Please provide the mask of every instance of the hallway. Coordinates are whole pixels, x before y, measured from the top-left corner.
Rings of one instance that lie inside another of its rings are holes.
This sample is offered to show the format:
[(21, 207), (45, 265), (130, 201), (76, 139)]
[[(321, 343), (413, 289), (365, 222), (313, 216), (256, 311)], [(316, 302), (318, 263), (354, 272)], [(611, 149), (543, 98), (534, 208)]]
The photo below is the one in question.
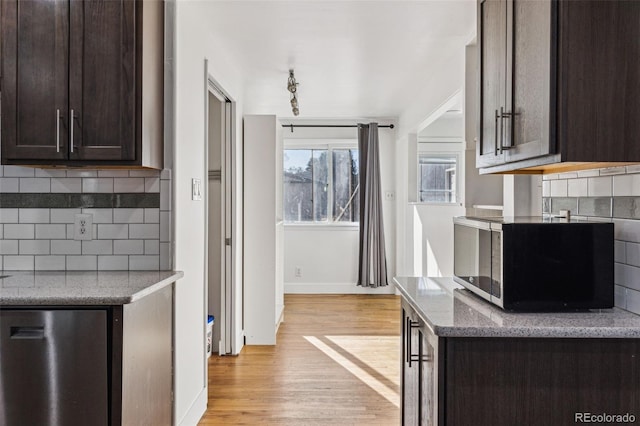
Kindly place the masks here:
[(220, 357), (213, 355), (209, 361), (209, 395), (208, 408), (199, 425), (398, 425), (400, 421), (399, 413), (400, 349), (400, 302), (398, 296), (341, 295), (285, 295), (285, 317), (278, 333), (276, 346), (246, 346), (238, 357)]

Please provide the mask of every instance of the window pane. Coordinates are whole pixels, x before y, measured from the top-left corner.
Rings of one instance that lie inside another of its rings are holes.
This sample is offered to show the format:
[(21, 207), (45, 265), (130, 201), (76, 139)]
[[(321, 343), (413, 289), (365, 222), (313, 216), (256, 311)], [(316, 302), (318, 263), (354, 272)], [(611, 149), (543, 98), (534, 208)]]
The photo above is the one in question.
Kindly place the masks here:
[(420, 188), (420, 202), (431, 202), (456, 203), (456, 178), (457, 158), (454, 156), (435, 156), (422, 154), (419, 158)]
[(313, 221), (312, 176), (312, 170), (311, 166), (312, 150), (294, 149), (286, 149), (284, 152), (284, 175), (283, 179), (284, 183), (283, 197), (284, 207), (284, 221)]
[(335, 149), (333, 152), (333, 198), (334, 202), (333, 209), (333, 220), (341, 222), (359, 222), (359, 208), (358, 151), (353, 149)]
[(313, 219), (316, 221), (327, 221), (328, 180), (328, 163), (327, 150), (312, 150), (313, 154), (312, 174), (313, 176), (313, 205), (314, 215)]

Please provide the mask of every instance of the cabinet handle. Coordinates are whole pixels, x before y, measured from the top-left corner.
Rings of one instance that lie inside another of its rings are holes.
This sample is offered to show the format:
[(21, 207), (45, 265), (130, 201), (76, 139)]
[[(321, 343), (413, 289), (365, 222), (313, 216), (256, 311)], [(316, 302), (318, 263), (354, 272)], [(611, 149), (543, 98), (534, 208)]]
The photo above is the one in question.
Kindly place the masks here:
[(501, 116), (502, 118), (506, 118), (511, 120), (512, 132), (511, 131), (512, 137), (508, 146), (504, 146), (502, 142), (501, 144), (501, 149), (505, 150), (509, 150), (515, 146), (514, 139), (513, 122), (513, 118), (518, 115), (520, 115), (519, 113), (511, 112), (501, 112)]
[(498, 156), (498, 122), (499, 116), (497, 108), (495, 111), (494, 134), (494, 155)]
[(71, 109), (70, 116), (70, 152), (73, 153), (74, 151), (74, 111), (75, 110)]
[(57, 109), (56, 112), (56, 149), (59, 154), (60, 151), (60, 136), (59, 132), (60, 128), (60, 109)]
[(411, 368), (413, 361), (420, 361), (419, 355), (412, 354), (411, 333), (411, 329), (419, 327), (419, 322), (413, 321), (408, 317), (407, 319), (408, 331), (407, 336), (408, 334), (407, 344), (408, 348), (407, 349), (407, 357), (408, 367)]
[(500, 141), (499, 148), (501, 154), (505, 146), (504, 145), (504, 107), (500, 106), (500, 113), (499, 117), (500, 119)]

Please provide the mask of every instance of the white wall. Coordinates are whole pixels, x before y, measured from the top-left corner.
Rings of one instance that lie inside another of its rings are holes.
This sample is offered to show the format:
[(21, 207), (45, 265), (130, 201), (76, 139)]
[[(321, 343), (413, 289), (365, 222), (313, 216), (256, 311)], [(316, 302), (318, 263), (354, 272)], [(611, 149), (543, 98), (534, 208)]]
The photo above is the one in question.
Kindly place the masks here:
[[(356, 286), (358, 258), (358, 227), (341, 227), (301, 225), (285, 225), (284, 236), (284, 271), (285, 293), (366, 293), (370, 294), (393, 293), (393, 286), (373, 289)], [(387, 262), (389, 281), (395, 274), (396, 222), (396, 200), (384, 200), (384, 193), (388, 191), (395, 193), (396, 189), (395, 172), (395, 134), (393, 129), (379, 128), (381, 178), (383, 197), (383, 213)], [(306, 143), (326, 143), (332, 140), (352, 140), (357, 147), (357, 128), (296, 128), (292, 134), (289, 129), (283, 128), (284, 146), (304, 145)], [(323, 124), (355, 124), (357, 121), (331, 121)], [(389, 124), (389, 121), (370, 119), (358, 120), (364, 122), (377, 121), (381, 124)], [(302, 277), (295, 277), (295, 266), (302, 267)]]
[[(173, 161), (173, 179), (175, 238), (175, 269), (184, 271), (184, 278), (176, 284), (175, 339), (175, 425), (195, 425), (205, 410), (207, 401), (206, 364), (204, 343), (206, 310), (205, 291), (205, 201), (191, 201), (191, 178), (199, 178), (204, 183), (208, 181), (205, 166), (205, 104), (206, 100), (205, 59), (211, 60), (209, 66), (211, 74), (236, 102), (236, 117), (242, 117), (242, 99), (243, 95), (242, 76), (232, 60), (209, 34), (210, 23), (208, 19), (211, 7), (205, 2), (187, 1), (176, 1), (175, 6), (175, 117), (175, 127)], [(236, 187), (242, 188), (242, 165), (240, 156), (236, 154)], [(236, 120), (236, 152), (241, 154), (242, 129), (240, 120)], [(237, 227), (241, 226), (241, 200), (238, 200), (235, 222)], [(234, 310), (235, 320), (241, 325), (242, 306), (237, 304)], [(236, 264), (235, 273), (236, 284), (242, 284), (242, 269)], [(241, 238), (235, 238), (236, 256), (242, 253)], [(241, 286), (236, 297), (236, 302), (242, 301)], [(236, 337), (237, 341), (242, 342), (241, 335)], [(237, 228), (236, 233), (241, 233), (241, 228)]]

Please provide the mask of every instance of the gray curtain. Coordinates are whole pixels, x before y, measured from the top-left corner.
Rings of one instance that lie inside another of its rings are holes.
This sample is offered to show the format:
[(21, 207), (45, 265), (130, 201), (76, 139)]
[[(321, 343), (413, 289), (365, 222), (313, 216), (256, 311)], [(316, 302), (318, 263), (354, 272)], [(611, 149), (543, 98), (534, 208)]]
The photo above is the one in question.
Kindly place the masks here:
[(358, 136), (359, 158), (360, 210), (359, 261), (358, 286), (379, 287), (388, 286), (385, 247), (380, 177), (378, 128), (378, 123), (358, 124)]

